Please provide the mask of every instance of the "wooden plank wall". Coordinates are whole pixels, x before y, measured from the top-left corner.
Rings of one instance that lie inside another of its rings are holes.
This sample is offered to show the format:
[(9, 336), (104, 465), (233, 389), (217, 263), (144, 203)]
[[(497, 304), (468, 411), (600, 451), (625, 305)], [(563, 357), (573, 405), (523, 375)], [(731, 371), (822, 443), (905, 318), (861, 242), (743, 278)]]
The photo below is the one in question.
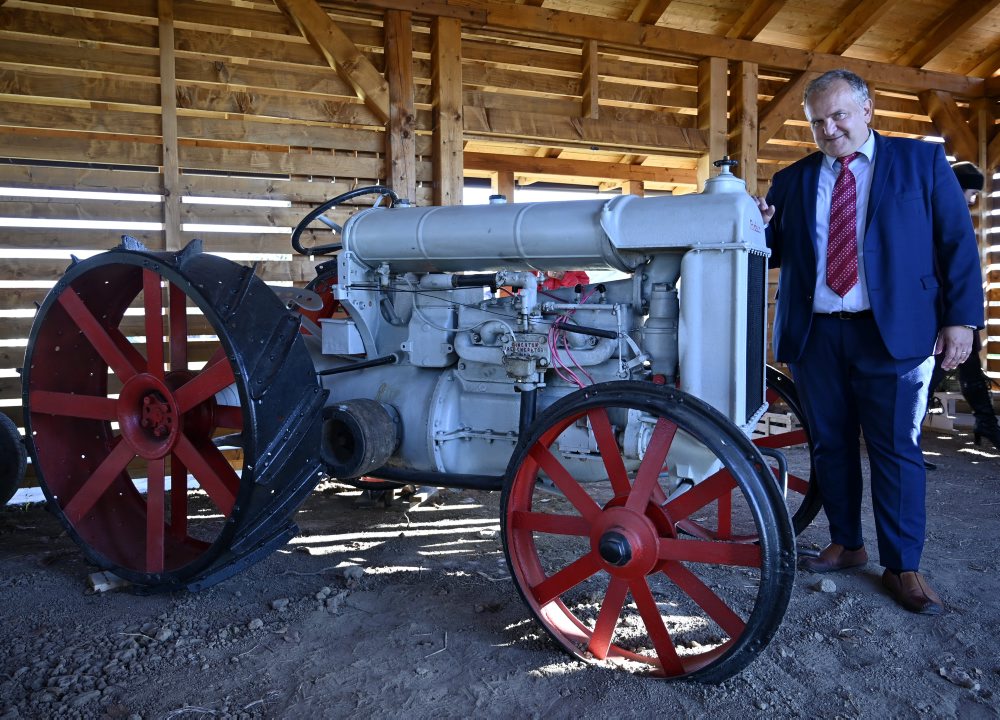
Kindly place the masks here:
[[(19, 368), (34, 306), (67, 265), (69, 257), (111, 248), (125, 232), (156, 249), (176, 248), (199, 236), (208, 251), (232, 253), (240, 260), (263, 259), (258, 270), (266, 281), (303, 283), (311, 279), (314, 262), (290, 255), (287, 231), (316, 203), (356, 186), (387, 181), (386, 127), (273, 3), (225, 0), (9, 0), (0, 7), (0, 187), (110, 192), (110, 197), (34, 199), (0, 190), (0, 318), (0, 408), (21, 424)], [(435, 46), (435, 19), (403, 15), (411, 23), (413, 116), (397, 123), (413, 130), (415, 202), (432, 203), (436, 173), (448, 177), (449, 168), (435, 165), (435, 102), (455, 102), (435, 88), (436, 70), (460, 82), (467, 174), (501, 169), (508, 180), (526, 158), (538, 163), (537, 172), (590, 177), (642, 193), (642, 184), (683, 192), (697, 189), (699, 163), (736, 131), (734, 119), (707, 104), (725, 102), (723, 81), (740, 100), (740, 127), (751, 127), (756, 112), (765, 131), (757, 144), (755, 182), (762, 191), (775, 171), (812, 150), (812, 138), (797, 103), (807, 76), (757, 67), (756, 93), (748, 83), (749, 63), (717, 63), (707, 76), (708, 58), (681, 58), (566, 36), (521, 34), (461, 25), (460, 68), (435, 68), (435, 58), (453, 54)], [(914, 93), (878, 91), (875, 126), (883, 132), (914, 137), (938, 134)], [(380, 73), (385, 73), (383, 13), (346, 3), (330, 17)], [(113, 229), (40, 227), (59, 220), (113, 221)], [(1000, 273), (993, 253), (991, 297), (997, 303)], [(500, 154), (519, 156), (516, 163), (500, 168)], [(240, 232), (218, 232), (220, 225), (246, 226)], [(285, 206), (259, 206), (252, 201), (278, 201)], [(392, 33), (406, 32), (396, 17)], [(992, 359), (991, 370), (1000, 373), (1000, 359)]]

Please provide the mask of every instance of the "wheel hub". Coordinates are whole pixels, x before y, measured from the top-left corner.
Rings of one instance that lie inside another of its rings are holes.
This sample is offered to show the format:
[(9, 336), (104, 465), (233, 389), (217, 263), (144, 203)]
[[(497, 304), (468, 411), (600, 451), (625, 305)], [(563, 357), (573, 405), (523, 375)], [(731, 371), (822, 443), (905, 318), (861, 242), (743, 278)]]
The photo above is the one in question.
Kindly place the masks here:
[(606, 564), (607, 571), (614, 575), (630, 578), (636, 578), (653, 572), (656, 567), (659, 549), (659, 534), (653, 522), (641, 512), (635, 512), (623, 507), (606, 507), (595, 522), (591, 534), (591, 547)]
[(180, 415), (172, 392), (162, 381), (150, 374), (141, 373), (126, 382), (119, 396), (118, 407), (118, 420), (123, 438), (142, 458), (155, 459), (163, 457), (174, 448), (180, 429)]
[(619, 567), (626, 565), (632, 558), (632, 550), (627, 538), (619, 532), (615, 531), (611, 531), (604, 534), (601, 538), (598, 547), (598, 552), (603, 559), (610, 564)]
[(149, 393), (143, 398), (141, 412), (142, 418), (141, 423), (142, 427), (147, 428), (154, 437), (159, 438), (169, 434), (176, 423), (176, 417), (171, 406), (155, 391)]

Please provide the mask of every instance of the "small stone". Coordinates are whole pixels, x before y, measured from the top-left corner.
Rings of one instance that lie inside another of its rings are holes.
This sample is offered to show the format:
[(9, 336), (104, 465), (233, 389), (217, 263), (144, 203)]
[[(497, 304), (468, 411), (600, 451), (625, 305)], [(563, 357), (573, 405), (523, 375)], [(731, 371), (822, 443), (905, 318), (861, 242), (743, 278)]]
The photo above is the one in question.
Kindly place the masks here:
[(950, 667), (952, 668), (939, 667), (939, 674), (950, 682), (958, 686), (976, 691), (980, 690), (980, 684), (971, 677), (967, 671), (960, 667)]
[(279, 612), (284, 612), (287, 608), (290, 602), (288, 598), (281, 598), (271, 601), (271, 607), (275, 610)]
[(252, 631), (257, 630), (263, 628), (264, 624), (263, 620), (259, 618), (255, 618), (250, 621), (248, 625), (248, 629)]
[(361, 580), (364, 575), (364, 568), (356, 565), (349, 565), (343, 569), (343, 575), (347, 580), (356, 582)]
[(155, 636), (156, 640), (163, 642), (168, 640), (174, 635), (173, 631), (169, 628), (164, 627), (159, 630)]
[(833, 593), (837, 591), (837, 587), (834, 581), (828, 578), (824, 578), (813, 584), (812, 588), (818, 592), (827, 593)]

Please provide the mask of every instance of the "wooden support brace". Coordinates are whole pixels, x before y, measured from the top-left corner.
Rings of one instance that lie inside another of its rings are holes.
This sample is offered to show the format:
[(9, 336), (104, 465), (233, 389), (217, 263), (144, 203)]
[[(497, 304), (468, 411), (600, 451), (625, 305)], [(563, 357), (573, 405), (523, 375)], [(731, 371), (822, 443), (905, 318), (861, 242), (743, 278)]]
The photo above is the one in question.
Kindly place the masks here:
[(599, 118), (599, 102), (598, 42), (594, 40), (584, 40), (582, 55), (582, 66), (581, 89), (582, 102), (581, 117), (595, 119)]
[(384, 123), (390, 120), (390, 104), (388, 82), (329, 16), (314, 0), (275, 0), (276, 5), (286, 13), (311, 44), (355, 91), (368, 107)]
[(416, 199), (416, 145), (415, 141), (416, 119), (414, 91), (411, 16), (409, 12), (388, 10), (385, 17), (385, 51), (390, 100), (388, 132), (386, 147), (387, 176), (391, 187), (400, 198)]
[(462, 205), (464, 134), (462, 83), (461, 24), (458, 19), (436, 17), (432, 22), (432, 85), (434, 128), (433, 136), (434, 154), (434, 205)]
[(959, 160), (975, 162), (979, 159), (978, 144), (976, 139), (950, 93), (934, 90), (927, 90), (918, 94), (922, 106), (929, 116), (940, 134), (945, 140), (947, 150)]
[(794, 116), (801, 116), (801, 109), (803, 93), (808, 82), (814, 77), (816, 73), (804, 72), (791, 78), (779, 91), (761, 112), (759, 119), (758, 145), (762, 146), (777, 135), (786, 121)]
[(705, 183), (713, 174), (713, 162), (721, 159), (727, 152), (727, 64), (724, 58), (707, 58), (700, 62), (698, 68), (698, 128), (706, 135), (707, 151), (698, 158), (697, 179), (699, 189), (703, 188)]
[(497, 195), (503, 195), (509, 203), (514, 203), (515, 182), (514, 171), (504, 170), (491, 174), (491, 193)]
[(181, 187), (179, 169), (175, 59), (174, 42), (174, 0), (158, 0), (158, 33), (159, 41), (162, 151), (163, 215), (165, 250), (176, 251), (181, 249)]
[(757, 141), (758, 119), (757, 97), (758, 93), (757, 63), (740, 62), (736, 73), (733, 91), (734, 104), (732, 114), (734, 126), (729, 143), (730, 155), (741, 162), (734, 173), (743, 178), (749, 193), (757, 194), (757, 162), (758, 146)]

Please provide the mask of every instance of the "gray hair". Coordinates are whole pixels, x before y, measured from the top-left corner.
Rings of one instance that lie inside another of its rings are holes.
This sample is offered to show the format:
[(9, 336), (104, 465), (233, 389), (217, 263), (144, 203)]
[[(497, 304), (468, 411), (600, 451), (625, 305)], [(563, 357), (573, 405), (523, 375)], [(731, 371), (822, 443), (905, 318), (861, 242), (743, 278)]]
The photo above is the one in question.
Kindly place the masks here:
[(803, 103), (807, 104), (811, 95), (815, 92), (826, 92), (835, 82), (842, 81), (847, 83), (851, 90), (858, 105), (862, 105), (871, 97), (866, 83), (861, 77), (846, 69), (837, 69), (826, 72), (809, 82), (804, 92)]

